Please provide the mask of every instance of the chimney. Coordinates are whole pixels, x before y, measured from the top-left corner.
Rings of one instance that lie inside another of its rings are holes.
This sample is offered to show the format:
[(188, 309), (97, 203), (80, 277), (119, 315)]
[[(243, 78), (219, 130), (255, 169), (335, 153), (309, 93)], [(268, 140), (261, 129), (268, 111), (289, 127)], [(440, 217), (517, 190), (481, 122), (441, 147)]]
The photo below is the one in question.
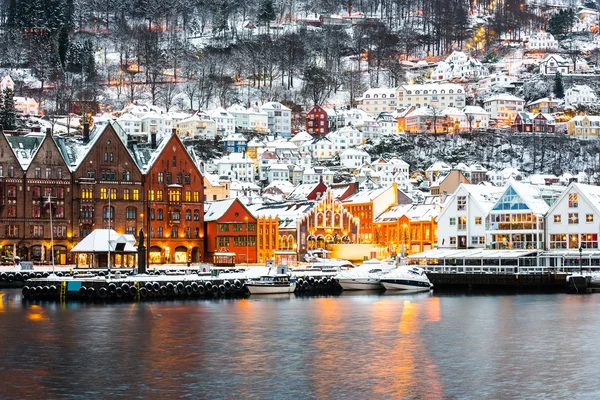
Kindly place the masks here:
[(152, 149), (156, 149), (157, 145), (156, 140), (156, 132), (152, 131), (150, 135), (151, 135), (151, 147)]
[(89, 122), (86, 120), (83, 125), (83, 139), (84, 143), (90, 142), (89, 141), (89, 133), (90, 135), (89, 128)]

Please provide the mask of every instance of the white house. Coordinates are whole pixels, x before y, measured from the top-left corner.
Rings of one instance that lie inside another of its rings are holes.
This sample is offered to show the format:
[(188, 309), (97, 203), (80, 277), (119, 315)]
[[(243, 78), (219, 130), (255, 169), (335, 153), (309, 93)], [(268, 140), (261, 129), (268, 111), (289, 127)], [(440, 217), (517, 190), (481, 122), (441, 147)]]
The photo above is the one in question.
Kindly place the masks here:
[(479, 61), (468, 56), (464, 52), (454, 51), (443, 61), (439, 62), (437, 66), (431, 75), (431, 81), (448, 81), (454, 79), (462, 79), (477, 80), (490, 74), (489, 73), (486, 67)]
[(142, 123), (141, 119), (129, 113), (125, 113), (120, 116), (117, 121), (122, 128), (128, 135), (133, 134), (140, 134), (142, 131)]
[(558, 42), (551, 33), (539, 31), (535, 33), (528, 38), (525, 39), (525, 48), (529, 50), (558, 50), (559, 46)]
[(371, 162), (371, 157), (366, 151), (353, 148), (340, 152), (340, 166), (344, 168), (352, 169), (352, 170), (360, 168), (363, 165)]
[(372, 115), (377, 115), (382, 112), (394, 112), (397, 106), (396, 97), (396, 88), (371, 88), (366, 91), (361, 98), (358, 99), (358, 108)]
[(589, 105), (598, 103), (597, 97), (593, 89), (586, 85), (574, 85), (565, 91), (565, 104), (573, 106), (582, 105)]
[(332, 143), (333, 149), (332, 155), (339, 153), (349, 148), (364, 144), (365, 141), (363, 133), (359, 130), (351, 127), (344, 127), (326, 135), (326, 138)]
[(300, 147), (301, 151), (310, 154), (313, 159), (318, 160), (325, 160), (330, 159), (334, 157), (334, 153), (333, 144), (331, 140), (326, 136), (316, 136), (313, 140), (303, 143)]
[(270, 183), (276, 181), (290, 181), (290, 171), (287, 164), (270, 164), (267, 169), (266, 173), (268, 182)]
[(572, 182), (548, 210), (546, 221), (547, 225), (546, 240), (547, 246), (550, 250), (557, 249), (571, 249), (576, 253), (579, 248), (586, 249), (598, 249), (598, 240), (600, 216), (600, 187)]
[(14, 92), (14, 82), (10, 76), (11, 75), (5, 75), (0, 81), (0, 92), (3, 92), (8, 88), (12, 91)]
[(389, 113), (382, 113), (377, 117), (376, 121), (382, 129), (381, 134), (384, 135), (390, 135), (398, 133), (398, 121), (393, 114)]
[(557, 71), (563, 74), (568, 74), (572, 70), (573, 66), (572, 62), (564, 58), (557, 54), (551, 54), (547, 56), (540, 62), (539, 66), (540, 74), (549, 75), (555, 75)]
[(505, 89), (511, 87), (512, 83), (516, 82), (518, 80), (516, 77), (507, 75), (502, 73), (495, 73), (481, 79), (477, 83), (478, 91), (481, 93), (494, 89), (499, 88)]
[(227, 111), (235, 117), (235, 126), (240, 129), (260, 133), (269, 133), (269, 116), (266, 111), (262, 111), (257, 108), (250, 108), (246, 109), (245, 107), (236, 104), (231, 106)]
[(166, 114), (160, 114), (154, 111), (150, 111), (140, 117), (142, 124), (142, 132), (150, 134), (155, 133), (161, 136), (168, 137), (171, 135), (173, 128), (173, 122), (171, 118)]
[(504, 191), (504, 188), (481, 185), (460, 184), (453, 194), (447, 199), (437, 220), (438, 226), (438, 246), (448, 248), (486, 248), (486, 228), (485, 223), (487, 215)]
[(216, 132), (219, 136), (223, 137), (227, 135), (235, 133), (236, 120), (234, 116), (222, 107), (219, 107), (214, 110), (207, 112), (208, 116), (215, 122)]
[(314, 167), (308, 168), (303, 171), (303, 177), (302, 184), (314, 184), (319, 182), (322, 180), (326, 185), (330, 186), (333, 182), (334, 172), (326, 167), (316, 166)]
[(247, 157), (245, 153), (239, 153), (233, 152), (215, 161), (215, 164), (217, 168), (217, 174), (220, 176), (228, 176), (232, 180), (234, 179), (243, 182), (247, 182), (254, 183), (254, 163), (251, 158)]
[(507, 167), (502, 170), (489, 170), (486, 174), (489, 182), (493, 183), (496, 186), (503, 186), (512, 179), (517, 180), (522, 180), (524, 177), (520, 171), (515, 168)]
[(27, 97), (13, 96), (15, 110), (19, 113), (27, 115), (39, 115), (39, 103), (32, 98)]
[(521, 98), (506, 93), (504, 94), (496, 95), (489, 98), (484, 101), (484, 108), (486, 112), (490, 114), (490, 118), (497, 121), (501, 126), (510, 126), (518, 113), (523, 111), (525, 100)]
[(266, 112), (268, 116), (268, 127), (271, 133), (274, 133), (286, 137), (291, 137), (291, 109), (278, 102), (267, 102), (262, 105), (261, 110), (262, 112)]
[(411, 106), (417, 108), (430, 106), (441, 109), (448, 107), (453, 107), (462, 108), (466, 105), (465, 100), (465, 90), (460, 84), (440, 83), (431, 83), (427, 84), (423, 84), (403, 85), (398, 87), (396, 96), (397, 98), (397, 108), (401, 108)]
[(382, 158), (377, 160), (370, 165), (375, 174), (378, 174), (379, 182), (385, 186), (389, 186), (394, 182), (398, 183), (398, 188), (404, 191), (408, 191), (409, 187), (409, 164), (397, 157), (393, 157), (388, 161)]
[(433, 185), (434, 183), (441, 182), (446, 175), (452, 170), (452, 167), (444, 162), (436, 161), (424, 172), (429, 182)]
[(486, 220), (487, 228), (487, 241), (492, 249), (544, 249), (545, 237), (545, 216), (550, 207), (543, 196), (542, 187), (510, 180), (501, 196), (490, 211)]
[(205, 139), (215, 139), (217, 132), (216, 122), (207, 115), (199, 112), (181, 121), (177, 125), (177, 132), (180, 137), (197, 137)]
[(486, 110), (481, 107), (477, 106), (467, 106), (461, 111), (465, 114), (467, 121), (466, 129), (484, 129), (489, 127), (490, 114)]

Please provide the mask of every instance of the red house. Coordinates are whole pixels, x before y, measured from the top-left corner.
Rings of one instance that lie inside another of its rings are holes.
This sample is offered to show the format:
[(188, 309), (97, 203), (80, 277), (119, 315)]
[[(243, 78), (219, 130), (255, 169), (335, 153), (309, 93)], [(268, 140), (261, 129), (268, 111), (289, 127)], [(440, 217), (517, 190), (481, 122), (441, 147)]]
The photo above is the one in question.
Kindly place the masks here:
[(205, 262), (213, 262), (217, 265), (232, 265), (236, 263), (257, 263), (256, 230), (257, 222), (255, 217), (250, 212), (237, 198), (205, 203), (205, 211), (204, 218), (206, 239), (205, 244)]
[(316, 105), (306, 114), (306, 131), (313, 136), (318, 135), (327, 135), (329, 131), (329, 125), (328, 114), (321, 106)]
[(518, 112), (513, 122), (512, 127), (514, 131), (522, 133), (555, 133), (556, 129), (555, 118), (549, 114), (539, 113), (537, 114), (525, 112)]

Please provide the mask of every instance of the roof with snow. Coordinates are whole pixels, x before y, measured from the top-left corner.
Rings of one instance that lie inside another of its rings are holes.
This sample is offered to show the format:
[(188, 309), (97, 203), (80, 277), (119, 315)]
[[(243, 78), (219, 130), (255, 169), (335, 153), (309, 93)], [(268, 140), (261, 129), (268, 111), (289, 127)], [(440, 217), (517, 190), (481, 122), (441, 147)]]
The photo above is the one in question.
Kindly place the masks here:
[(207, 222), (211, 221), (215, 221), (221, 218), (229, 209), (237, 199), (233, 198), (231, 199), (227, 199), (218, 201), (206, 202), (205, 204), (204, 221)]
[[(76, 253), (106, 253), (110, 252), (125, 253), (133, 253), (137, 252), (136, 241), (134, 235), (128, 234), (120, 234), (112, 229), (96, 229), (74, 246), (71, 252)], [(123, 250), (117, 251), (118, 244), (124, 246)]]

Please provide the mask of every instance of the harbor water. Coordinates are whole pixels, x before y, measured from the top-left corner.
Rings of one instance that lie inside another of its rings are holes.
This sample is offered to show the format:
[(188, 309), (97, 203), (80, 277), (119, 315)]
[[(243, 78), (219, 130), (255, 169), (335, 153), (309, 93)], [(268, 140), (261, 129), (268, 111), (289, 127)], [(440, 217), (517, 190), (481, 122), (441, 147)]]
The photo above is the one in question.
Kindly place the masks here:
[(115, 304), (24, 302), (19, 290), (1, 290), (0, 295), (0, 399), (69, 398), (169, 398), (368, 399), (541, 399), (599, 399), (600, 391), (600, 295), (469, 295), (349, 293), (328, 297), (298, 297), (291, 295), (230, 300), (186, 300)]

